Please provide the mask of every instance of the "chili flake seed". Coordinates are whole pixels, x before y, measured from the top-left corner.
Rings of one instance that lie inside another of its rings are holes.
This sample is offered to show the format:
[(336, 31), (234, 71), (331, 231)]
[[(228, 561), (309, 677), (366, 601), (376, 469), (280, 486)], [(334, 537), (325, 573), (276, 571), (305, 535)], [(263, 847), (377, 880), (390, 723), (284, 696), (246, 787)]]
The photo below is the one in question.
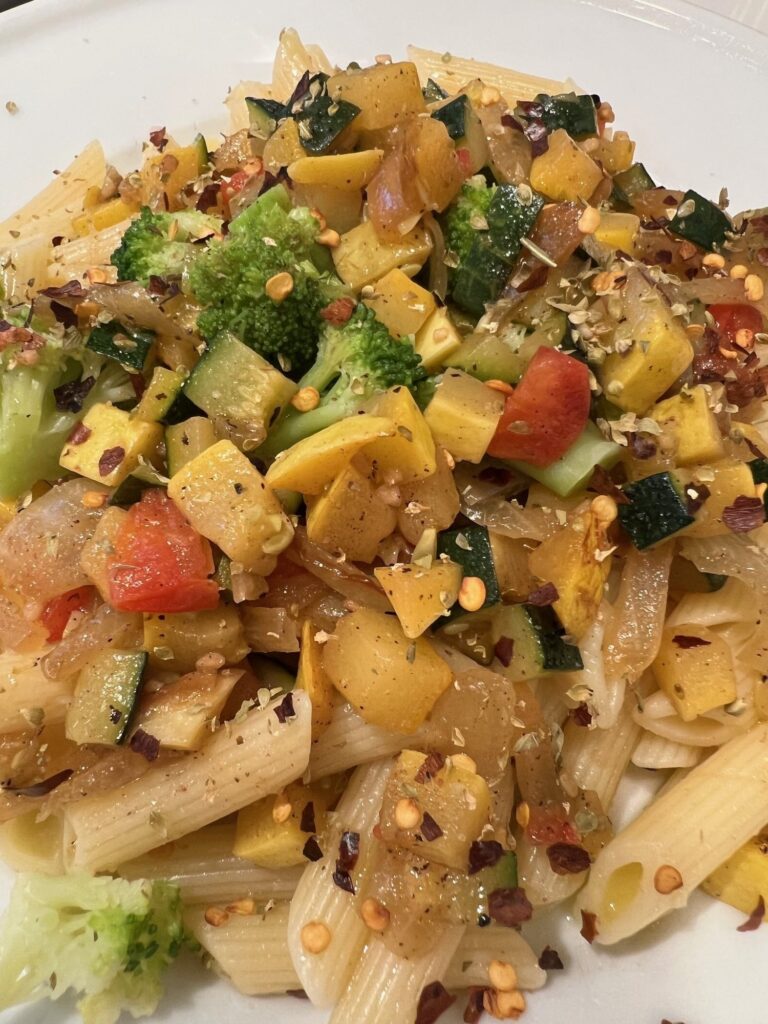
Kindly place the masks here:
[(654, 876), (654, 886), (657, 892), (663, 895), (667, 895), (683, 886), (683, 879), (678, 869), (671, 865), (662, 865), (657, 870)]
[(733, 280), (745, 280), (748, 275), (748, 268), (741, 264), (737, 264), (730, 268), (729, 275)]
[(709, 268), (716, 269), (723, 269), (725, 266), (725, 260), (723, 256), (717, 253), (707, 253), (702, 260), (702, 265)]
[(301, 412), (308, 412), (318, 407), (320, 400), (319, 390), (311, 386), (302, 387), (291, 399), (291, 405)]
[(98, 267), (91, 267), (86, 270), (85, 274), (90, 284), (107, 284), (108, 278), (106, 271)]
[(225, 924), (229, 919), (229, 913), (225, 910), (214, 906), (206, 909), (204, 916), (205, 921), (210, 925), (217, 928)]
[(495, 1018), (500, 1020), (511, 1019), (519, 1019), (526, 1007), (526, 1002), (522, 993), (518, 991), (508, 992), (498, 992), (492, 989), (487, 989), (483, 997), (483, 1004), (485, 1011)]
[(291, 274), (285, 270), (274, 275), (268, 279), (265, 285), (265, 291), (267, 295), (273, 302), (280, 303), (290, 295), (294, 288), (294, 280)]
[(751, 302), (759, 302), (764, 296), (764, 285), (763, 281), (758, 275), (752, 274), (748, 274), (744, 280), (745, 292), (745, 297)]
[(421, 812), (418, 803), (412, 798), (405, 797), (400, 799), (395, 806), (395, 822), (398, 828), (406, 830), (416, 828), (421, 821)]
[(292, 805), (287, 799), (285, 793), (283, 792), (276, 795), (272, 810), (272, 815), (273, 821), (277, 824), (281, 824), (287, 821), (291, 814), (292, 810)]
[(491, 986), (495, 989), (502, 992), (511, 992), (517, 989), (518, 981), (517, 973), (513, 965), (500, 960), (495, 959), (489, 964), (488, 975)]
[(19, 108), (15, 101), (9, 99), (5, 104), (6, 111), (10, 114), (16, 114)]
[(601, 218), (600, 212), (595, 207), (587, 206), (582, 213), (577, 224), (578, 231), (585, 235), (594, 234), (600, 224)]
[(380, 933), (386, 930), (390, 922), (390, 913), (384, 905), (374, 898), (368, 898), (362, 902), (361, 911), (361, 917), (366, 926), (373, 931)]
[(530, 808), (528, 802), (522, 802), (517, 805), (515, 812), (515, 818), (520, 827), (524, 829), (527, 827), (530, 820)]
[(748, 328), (741, 328), (735, 332), (734, 342), (737, 346), (745, 350), (750, 350), (754, 348), (755, 340), (754, 332)]
[(234, 901), (225, 907), (227, 913), (242, 916), (250, 916), (254, 914), (255, 910), (255, 902), (252, 898), (248, 897)]
[(338, 247), (340, 243), (340, 236), (338, 232), (330, 228), (326, 228), (317, 235), (317, 242), (322, 245), (332, 248)]
[(101, 508), (106, 502), (109, 496), (104, 492), (86, 491), (81, 500), (82, 507), (89, 509), (96, 509)]
[(312, 921), (303, 926), (300, 935), (301, 943), (306, 952), (316, 955), (321, 953), (327, 949), (331, 941), (331, 933), (327, 926), (323, 923), (318, 921)]
[(475, 774), (477, 773), (477, 764), (470, 756), (465, 753), (458, 753), (451, 756), (451, 762), (453, 767)]
[(485, 386), (493, 390), (506, 395), (512, 395), (515, 389), (512, 385), (504, 381), (496, 379), (493, 379), (485, 381)]
[(486, 600), (486, 586), (483, 580), (479, 577), (474, 576), (464, 577), (459, 591), (458, 600), (460, 607), (466, 611), (471, 612), (477, 611), (482, 608)]

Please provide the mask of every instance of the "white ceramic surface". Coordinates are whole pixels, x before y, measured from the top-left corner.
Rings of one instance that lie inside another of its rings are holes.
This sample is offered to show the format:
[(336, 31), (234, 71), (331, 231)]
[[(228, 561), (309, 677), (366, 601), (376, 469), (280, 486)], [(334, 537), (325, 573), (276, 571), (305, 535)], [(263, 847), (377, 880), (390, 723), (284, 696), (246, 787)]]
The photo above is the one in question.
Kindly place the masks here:
[[(399, 56), (408, 42), (492, 60), (551, 77), (569, 77), (614, 103), (618, 124), (638, 140), (638, 152), (658, 181), (677, 187), (691, 186), (714, 197), (728, 183), (733, 209), (759, 205), (767, 200), (764, 171), (768, 165), (768, 38), (678, 0), (489, 0), (463, 11), (443, 0), (392, 0), (383, 6), (297, 0), (284, 4), (258, 4), (248, 0), (37, 0), (0, 17), (0, 218), (30, 196), (88, 140), (98, 136), (117, 164), (130, 167), (149, 128), (163, 123), (181, 139), (197, 128), (213, 133), (224, 124), (223, 98), (230, 83), (265, 76), (281, 26), (294, 24), (307, 40), (320, 42), (339, 63), (385, 51)], [(616, 951), (591, 948), (579, 937), (578, 927), (560, 911), (543, 917), (526, 933), (538, 949), (548, 942), (561, 950), (567, 969), (532, 998), (524, 1020), (534, 1024), (659, 1024), (662, 1019), (689, 1024), (766, 1024), (768, 929), (739, 935), (740, 915), (699, 895), (689, 908)], [(303, 1002), (292, 999), (242, 999), (191, 960), (177, 969), (156, 1019), (167, 1024), (231, 1024), (275, 1020), (290, 1024), (317, 1024), (326, 1018)], [(0, 1013), (0, 1024), (69, 1024), (77, 1019), (65, 1002)], [(644, 786), (636, 777), (622, 788), (636, 805)], [(0, 906), (5, 902), (11, 875), (0, 867)], [(702, 0), (728, 13), (741, 13), (729, 0)], [(12, 117), (2, 107), (11, 98), (20, 111)], [(450, 1024), (461, 1019), (458, 1013), (441, 1018)]]

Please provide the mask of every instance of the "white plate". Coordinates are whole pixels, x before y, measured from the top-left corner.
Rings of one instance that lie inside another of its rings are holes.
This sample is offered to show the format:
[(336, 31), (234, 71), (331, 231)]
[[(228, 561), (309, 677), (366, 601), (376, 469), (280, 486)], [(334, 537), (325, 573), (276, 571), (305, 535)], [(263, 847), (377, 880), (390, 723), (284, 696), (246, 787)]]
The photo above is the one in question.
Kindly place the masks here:
[[(692, 187), (713, 197), (727, 183), (736, 210), (768, 201), (763, 173), (768, 164), (768, 125), (764, 106), (768, 88), (768, 38), (676, 0), (488, 0), (456, 15), (445, 0), (390, 0), (382, 6), (296, 0), (289, 5), (238, 0), (110, 0), (40, 0), (0, 17), (0, 219), (32, 195), (90, 139), (98, 136), (119, 165), (135, 159), (150, 127), (164, 124), (183, 140), (192, 130), (214, 131), (225, 123), (221, 103), (228, 87), (243, 78), (264, 78), (281, 26), (293, 23), (307, 40), (320, 42), (336, 61), (368, 60), (381, 51), (401, 55), (408, 42), (491, 60), (550, 77), (569, 77), (614, 103), (620, 127), (629, 129), (655, 179), (671, 187)], [(589, 947), (560, 911), (541, 918), (527, 934), (538, 948), (549, 942), (563, 953), (567, 970), (532, 998), (524, 1020), (535, 1022), (567, 1020), (579, 1024), (659, 1024), (662, 1018), (694, 1024), (766, 1024), (768, 928), (749, 935), (736, 933), (740, 915), (699, 895), (687, 909), (614, 952)], [(246, 1000), (190, 963), (176, 971), (157, 1018), (167, 1024), (241, 1023), (277, 1019), (287, 1024), (318, 1024), (325, 1016), (293, 998)], [(0, 1015), (1, 1024), (70, 1024), (65, 1004), (39, 1005)], [(0, 905), (6, 897), (11, 876), (0, 868)], [(12, 98), (20, 111), (11, 117), (2, 106)], [(458, 1013), (441, 1018), (448, 1024), (461, 1019)]]

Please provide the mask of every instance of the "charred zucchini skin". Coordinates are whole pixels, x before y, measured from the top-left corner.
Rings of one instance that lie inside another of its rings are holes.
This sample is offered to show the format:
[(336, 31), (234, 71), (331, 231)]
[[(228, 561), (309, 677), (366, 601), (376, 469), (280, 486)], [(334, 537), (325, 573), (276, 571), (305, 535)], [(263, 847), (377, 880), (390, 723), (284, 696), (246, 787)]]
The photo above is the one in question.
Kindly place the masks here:
[(673, 473), (662, 472), (625, 485), (622, 490), (629, 499), (629, 503), (618, 506), (619, 521), (637, 548), (642, 550), (662, 541), (693, 523), (695, 518), (690, 514), (682, 485)]

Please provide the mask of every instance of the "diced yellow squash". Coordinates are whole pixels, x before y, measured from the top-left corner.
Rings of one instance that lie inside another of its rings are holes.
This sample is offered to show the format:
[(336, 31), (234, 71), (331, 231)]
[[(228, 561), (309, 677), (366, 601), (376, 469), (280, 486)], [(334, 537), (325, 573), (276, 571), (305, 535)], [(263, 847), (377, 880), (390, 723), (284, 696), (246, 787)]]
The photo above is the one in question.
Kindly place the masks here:
[(178, 370), (172, 370), (162, 366), (158, 366), (153, 369), (152, 377), (136, 407), (131, 411), (131, 416), (136, 419), (152, 423), (164, 418), (167, 409), (169, 396), (178, 393), (185, 379), (185, 373)]
[(247, 571), (266, 576), (275, 568), (277, 555), (289, 545), (293, 536), (293, 526), (266, 480), (232, 442), (223, 440), (204, 451), (173, 476), (168, 484), (168, 494), (195, 529), (214, 543), (233, 561), (241, 563)]
[(634, 251), (634, 241), (640, 227), (640, 218), (631, 213), (611, 212), (602, 212), (600, 223), (594, 234), (595, 240), (609, 249), (622, 251), (631, 256)]
[(549, 137), (549, 145), (547, 151), (535, 158), (532, 165), (530, 175), (531, 186), (537, 191), (556, 201), (566, 201), (587, 200), (592, 196), (603, 177), (603, 172), (593, 159), (583, 151), (564, 129), (557, 129)]
[(731, 652), (727, 642), (712, 630), (695, 624), (684, 624), (664, 629), (658, 654), (652, 666), (652, 671), (659, 686), (670, 699), (683, 721), (689, 722), (704, 713), (731, 703), (737, 696), (735, 676)]
[(445, 448), (455, 460), (479, 463), (484, 456), (494, 434), (504, 406), (504, 396), (462, 370), (450, 369), (444, 373), (424, 414), (436, 442)]
[(293, 118), (287, 118), (280, 122), (275, 131), (266, 142), (262, 157), (265, 170), (276, 175), (281, 167), (286, 167), (303, 158), (307, 155), (301, 143), (297, 123)]
[(378, 320), (385, 325), (392, 335), (399, 338), (415, 335), (435, 310), (435, 301), (432, 293), (414, 283), (400, 268), (395, 268), (373, 285), (374, 295), (363, 300), (364, 304), (373, 310)]
[(299, 663), (295, 687), (305, 690), (312, 704), (312, 736), (313, 742), (317, 740), (331, 723), (333, 711), (337, 697), (334, 689), (323, 668), (322, 661), (322, 645), (314, 638), (318, 628), (309, 618), (302, 623)]
[(294, 203), (318, 210), (324, 216), (327, 226), (342, 235), (359, 224), (362, 218), (363, 196), (362, 190), (352, 191), (334, 188), (322, 184), (312, 185), (304, 185), (294, 184)]
[(442, 530), (449, 528), (460, 511), (460, 500), (453, 473), (452, 461), (443, 448), (436, 446), (436, 471), (433, 475), (401, 487), (401, 506), (397, 512), (397, 523), (399, 531), (410, 544), (416, 544), (426, 529)]
[(212, 421), (206, 417), (200, 416), (195, 416), (179, 423), (168, 426), (165, 433), (168, 473), (171, 477), (200, 454), (215, 444), (218, 440)]
[(673, 316), (667, 303), (655, 288), (643, 279), (639, 272), (629, 271), (623, 292), (624, 308), (624, 321), (616, 331), (614, 338), (632, 342), (625, 352), (617, 350), (609, 355), (601, 368), (600, 381), (610, 401), (625, 411), (643, 413), (671, 387), (693, 361), (693, 350), (689, 339), (680, 321)]
[[(466, 871), (470, 847), (487, 824), (490, 810), (490, 792), (484, 779), (477, 773), (455, 765), (449, 757), (442, 768), (433, 776), (425, 768), (426, 754), (404, 749), (398, 758), (384, 794), (380, 819), (381, 839), (418, 853), (419, 857), (461, 871)], [(429, 816), (443, 833), (435, 838), (425, 827), (424, 816)], [(405, 827), (407, 812), (419, 813), (419, 822), (413, 827)]]
[(395, 732), (412, 733), (421, 725), (442, 693), (449, 687), (453, 678), (452, 670), (424, 637), (411, 640), (405, 637), (397, 620), (391, 616), (368, 608), (358, 608), (340, 620), (332, 637), (323, 645), (322, 664), (332, 683), (367, 722)]
[[(616, 131), (611, 138), (602, 137), (596, 140), (590, 139), (584, 147), (592, 158), (601, 164), (607, 173), (612, 175), (627, 170), (633, 162), (635, 149), (635, 144), (626, 132)], [(597, 145), (592, 148), (595, 141)]]
[(413, 565), (402, 564), (391, 567), (378, 567), (374, 569), (374, 574), (386, 593), (399, 620), (406, 638), (414, 639), (420, 636), (439, 618), (446, 615), (457, 599), (463, 575), (462, 568), (454, 562), (437, 560), (429, 568)]
[(356, 191), (365, 187), (376, 172), (384, 155), (383, 150), (371, 149), (350, 153), (302, 157), (288, 166), (288, 175), (293, 181), (302, 185), (322, 185), (345, 191)]
[(360, 107), (360, 112), (353, 125), (360, 130), (375, 130), (388, 127), (397, 123), (410, 115), (423, 113), (426, 109), (416, 66), (408, 61), (377, 65), (366, 69), (345, 71), (331, 77), (327, 84), (328, 94), (335, 99), (343, 99)]
[(768, 905), (768, 836), (761, 834), (752, 839), (732, 855), (702, 883), (702, 888), (712, 896), (736, 908), (746, 915), (751, 915), (762, 896), (764, 904)]
[(216, 609), (194, 612), (148, 614), (144, 615), (143, 649), (148, 653), (150, 666), (158, 670), (186, 673), (193, 671), (198, 659), (210, 653), (220, 653), (229, 665), (237, 664), (250, 652), (236, 606), (223, 604)]
[(342, 235), (338, 246), (331, 250), (337, 273), (344, 282), (356, 291), (374, 282), (396, 267), (400, 268), (409, 276), (413, 276), (425, 263), (432, 249), (432, 242), (422, 227), (418, 225), (396, 242), (385, 242), (379, 239), (371, 221), (365, 221)]
[(699, 537), (727, 535), (731, 532), (722, 519), (724, 510), (742, 496), (751, 497), (756, 496), (755, 484), (748, 465), (740, 461), (727, 459), (713, 465), (690, 470), (695, 482), (698, 478), (709, 490), (708, 496), (695, 516), (696, 522), (686, 529), (686, 534)]
[(553, 583), (559, 595), (553, 607), (567, 633), (577, 641), (595, 620), (603, 596), (604, 586), (611, 569), (611, 544), (606, 533), (618, 514), (616, 504), (612, 498), (601, 494), (591, 502), (590, 506), (570, 523), (547, 538), (530, 554), (529, 565), (532, 572), (543, 582)]
[(434, 310), (427, 320), (416, 333), (415, 342), (415, 349), (420, 356), (425, 369), (429, 372), (433, 372), (440, 368), (458, 349), (462, 342), (462, 337), (454, 323), (447, 308), (441, 307)]
[(344, 419), (298, 442), (284, 452), (280, 453), (266, 474), (267, 483), (275, 489), (291, 490), (310, 495), (319, 494), (343, 469), (361, 449), (377, 440), (392, 437), (396, 433), (397, 425), (390, 417), (383, 415), (361, 415)]
[(322, 495), (309, 499), (306, 521), (308, 539), (329, 551), (340, 551), (351, 561), (372, 562), (377, 555), (379, 544), (394, 531), (397, 522), (395, 510), (383, 502), (378, 494), (372, 462), (360, 454), (343, 469)]
[(399, 483), (408, 483), (428, 477), (435, 473), (437, 466), (434, 439), (425, 418), (408, 389), (404, 387), (394, 387), (372, 400), (368, 405), (368, 412), (373, 415), (390, 418), (395, 424), (397, 429), (393, 435), (379, 439), (366, 446), (365, 455), (374, 461), (379, 478), (393, 475)]
[(181, 193), (184, 187), (199, 176), (206, 167), (208, 159), (207, 147), (202, 136), (198, 136), (189, 146), (179, 146), (172, 141), (160, 153), (149, 155), (141, 171), (147, 197), (158, 184), (167, 196), (169, 210), (177, 210), (183, 208)]
[[(279, 869), (307, 863), (302, 850), (313, 832), (321, 834), (325, 827), (327, 812), (339, 796), (337, 781), (330, 777), (307, 786), (295, 782), (276, 796), (269, 796), (241, 810), (238, 814), (233, 852), (237, 856), (247, 859), (264, 868)], [(302, 818), (309, 803), (313, 805), (310, 814), (314, 821), (304, 821), (307, 826), (313, 825), (311, 831), (302, 830)]]
[(513, 602), (525, 601), (529, 595), (537, 588), (538, 583), (529, 565), (529, 559), (532, 549), (530, 542), (506, 536), (496, 531), (489, 531), (493, 563), (501, 595), (506, 601)]
[[(89, 409), (64, 446), (60, 459), (60, 465), (67, 470), (107, 486), (116, 486), (138, 467), (140, 458), (149, 458), (162, 439), (162, 429), (159, 424), (145, 422), (132, 418), (129, 412), (117, 408), (110, 403), (99, 403)], [(87, 432), (87, 437), (78, 443), (78, 439)]]
[(163, 748), (187, 751), (198, 750), (210, 733), (211, 724), (220, 714), (237, 681), (243, 674), (241, 669), (230, 669), (219, 672), (192, 671), (156, 691), (142, 693), (135, 721), (132, 725), (155, 737)]
[(698, 385), (657, 404), (649, 413), (665, 433), (669, 433), (674, 441), (674, 457), (677, 464), (683, 466), (705, 463), (722, 459), (724, 454), (723, 440), (714, 412), (710, 407), (708, 391), (704, 386)]
[(128, 202), (120, 197), (115, 197), (99, 204), (73, 219), (73, 229), (77, 235), (82, 236), (108, 228), (125, 220), (138, 212), (138, 206)]

